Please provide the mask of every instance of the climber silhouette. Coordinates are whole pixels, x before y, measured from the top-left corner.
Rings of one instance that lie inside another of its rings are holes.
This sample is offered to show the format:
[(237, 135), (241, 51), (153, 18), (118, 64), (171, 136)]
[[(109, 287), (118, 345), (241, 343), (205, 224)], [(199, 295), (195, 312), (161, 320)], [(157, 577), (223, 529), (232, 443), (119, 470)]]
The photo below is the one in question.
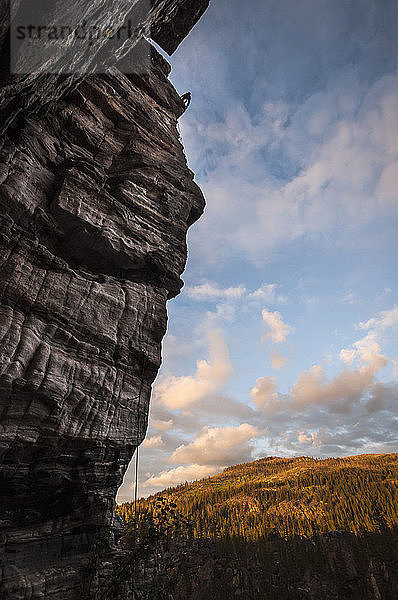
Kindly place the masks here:
[(181, 100), (183, 101), (185, 107), (185, 111), (187, 109), (190, 104), (191, 100), (191, 94), (189, 91), (181, 96)]

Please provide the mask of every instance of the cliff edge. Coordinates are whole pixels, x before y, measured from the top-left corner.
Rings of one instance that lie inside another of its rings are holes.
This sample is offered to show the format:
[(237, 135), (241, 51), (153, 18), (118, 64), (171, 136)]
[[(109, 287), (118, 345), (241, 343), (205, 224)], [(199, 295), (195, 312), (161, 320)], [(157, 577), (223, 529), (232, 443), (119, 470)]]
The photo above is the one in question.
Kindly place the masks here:
[(208, 0), (153, 0), (143, 26), (131, 51), (135, 61), (148, 60), (151, 68), (126, 75), (115, 67), (105, 73), (76, 77), (48, 75), (15, 77), (2, 73), (0, 97), (0, 126), (3, 132), (0, 142), (0, 357), (0, 508), (2, 568), (2, 598), (81, 599), (82, 583), (92, 546), (101, 530), (110, 527), (115, 495), (133, 453), (145, 436), (151, 387), (161, 362), (161, 342), (167, 327), (166, 301), (179, 293), (182, 283), (180, 277), (186, 263), (186, 230), (203, 212), (204, 199), (187, 165), (176, 124), (185, 107), (169, 80), (170, 66), (146, 40), (147, 34), (171, 54), (207, 8)]

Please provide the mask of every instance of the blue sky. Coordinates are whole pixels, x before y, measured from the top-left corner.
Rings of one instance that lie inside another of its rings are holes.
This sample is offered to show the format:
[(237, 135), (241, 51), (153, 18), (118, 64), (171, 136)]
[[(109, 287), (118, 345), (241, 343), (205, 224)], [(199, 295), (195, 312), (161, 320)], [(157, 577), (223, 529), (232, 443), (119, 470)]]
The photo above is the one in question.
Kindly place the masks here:
[[(154, 387), (148, 436), (141, 448), (139, 494), (146, 495), (164, 487), (218, 472), (225, 466), (267, 455), (333, 456), (398, 450), (397, 377), (398, 343), (397, 261), (398, 187), (398, 6), (396, 2), (316, 0), (258, 1), (216, 0), (171, 59), (173, 83), (181, 93), (192, 91), (192, 104), (179, 123), (189, 164), (208, 201), (205, 214), (191, 229), (188, 237), (189, 255), (182, 295), (169, 302), (169, 329), (163, 345), (163, 366)], [(133, 472), (130, 468), (118, 496), (120, 502), (133, 497)]]

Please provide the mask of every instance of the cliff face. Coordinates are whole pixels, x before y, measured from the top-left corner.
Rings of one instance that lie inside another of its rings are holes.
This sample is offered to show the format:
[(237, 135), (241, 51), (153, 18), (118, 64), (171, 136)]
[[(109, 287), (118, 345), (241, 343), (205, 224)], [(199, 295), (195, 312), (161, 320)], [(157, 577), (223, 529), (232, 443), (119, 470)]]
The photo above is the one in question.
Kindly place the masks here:
[(150, 600), (151, 596), (148, 592), (148, 581), (161, 582), (166, 579), (175, 600), (240, 600), (396, 600), (398, 591), (397, 554), (398, 531), (397, 530), (357, 537), (352, 534), (340, 532), (331, 533), (311, 539), (301, 538), (284, 539), (277, 536), (261, 544), (245, 543), (236, 539), (233, 547), (225, 547), (212, 540), (198, 540), (187, 547), (178, 548), (177, 544), (163, 551), (160, 558), (154, 559), (139, 571), (141, 578), (134, 577), (138, 600)]
[[(188, 169), (176, 125), (185, 107), (168, 79), (169, 65), (142, 37), (132, 52), (150, 61), (150, 70), (126, 76), (114, 67), (108, 74), (58, 80), (50, 75), (34, 80), (25, 77), (4, 79), (0, 104), (3, 133), (0, 143), (0, 355), (0, 478), (1, 551), (3, 556), (2, 589), (3, 598), (81, 598), (82, 572), (99, 529), (111, 524), (114, 497), (133, 453), (145, 436), (151, 386), (160, 365), (161, 341), (166, 329), (166, 301), (179, 293), (186, 256), (186, 230), (203, 212), (204, 200)], [(146, 26), (152, 26), (152, 36), (166, 51), (172, 52), (204, 11), (209, 0), (161, 0), (153, 2)]]

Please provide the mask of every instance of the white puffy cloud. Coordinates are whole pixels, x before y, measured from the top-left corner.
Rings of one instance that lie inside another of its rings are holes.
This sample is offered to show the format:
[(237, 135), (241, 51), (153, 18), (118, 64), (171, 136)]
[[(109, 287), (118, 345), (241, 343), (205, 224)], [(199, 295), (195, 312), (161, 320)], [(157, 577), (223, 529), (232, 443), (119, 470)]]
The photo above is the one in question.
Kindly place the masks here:
[(175, 464), (182, 463), (194, 463), (204, 465), (214, 464), (221, 465), (233, 464), (251, 457), (251, 441), (259, 435), (259, 430), (246, 422), (237, 427), (204, 427), (194, 441), (186, 445), (182, 445), (177, 448), (171, 456), (170, 461)]
[(274, 377), (267, 376), (257, 379), (257, 380), (255, 385), (250, 392), (251, 397), (255, 404), (258, 410), (263, 410), (269, 413), (275, 412), (278, 408), (279, 395), (277, 389), (277, 379)]
[(149, 437), (147, 437), (142, 444), (143, 447), (148, 448), (157, 448), (161, 447), (164, 443), (161, 435), (160, 434), (155, 436)]
[(380, 312), (366, 322), (359, 323), (359, 329), (368, 331), (367, 335), (352, 344), (351, 348), (341, 350), (340, 355), (341, 360), (347, 364), (351, 365), (357, 362), (362, 365), (369, 365), (374, 371), (378, 371), (384, 368), (388, 362), (388, 358), (381, 353), (381, 349), (379, 341), (388, 332), (398, 328), (398, 306), (392, 309)]
[(224, 341), (220, 330), (214, 329), (207, 332), (209, 347), (209, 359), (197, 361), (197, 367), (196, 372), (192, 375), (176, 377), (177, 376), (166, 376), (160, 377), (154, 392), (155, 400), (160, 402), (169, 409), (185, 409), (223, 388), (232, 375), (232, 371), (229, 356), (228, 349)]
[(264, 335), (264, 339), (270, 338), (273, 342), (277, 343), (281, 343), (285, 341), (288, 335), (292, 332), (292, 328), (283, 321), (282, 316), (277, 310), (273, 312), (263, 308), (262, 313), (262, 319), (270, 331)]
[(192, 465), (181, 466), (168, 470), (162, 470), (159, 474), (150, 476), (142, 485), (146, 488), (161, 489), (178, 485), (179, 484), (199, 479), (216, 474), (223, 469), (214, 465), (208, 465), (190, 464)]
[(386, 366), (388, 362), (388, 358), (384, 355), (381, 352), (380, 344), (376, 340), (376, 336), (375, 332), (371, 332), (366, 336), (353, 344), (351, 349), (342, 349), (340, 352), (340, 357), (343, 362), (351, 365), (356, 361), (363, 365), (364, 364), (368, 364), (370, 368), (374, 371), (380, 370)]

